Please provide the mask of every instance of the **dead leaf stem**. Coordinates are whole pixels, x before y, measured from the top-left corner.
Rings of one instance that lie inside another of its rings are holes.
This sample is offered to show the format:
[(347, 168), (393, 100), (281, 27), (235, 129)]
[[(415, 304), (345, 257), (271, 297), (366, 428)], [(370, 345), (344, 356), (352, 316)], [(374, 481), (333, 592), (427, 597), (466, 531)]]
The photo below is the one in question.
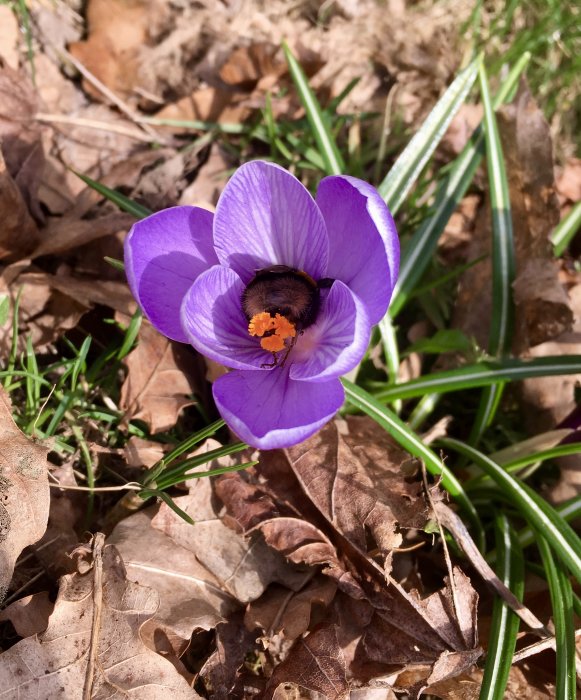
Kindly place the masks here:
[(547, 637), (553, 637), (549, 629), (522, 603), (516, 597), (505, 584), (501, 581), (482, 555), (472, 539), (460, 517), (445, 504), (441, 502), (433, 505), (439, 519), (444, 526), (452, 535), (466, 556), (484, 580), (535, 633)]
[(42, 113), (36, 113), (35, 119), (43, 123), (71, 125), (114, 133), (129, 137), (144, 143), (158, 143), (159, 139), (157, 136), (145, 135), (139, 131), (128, 128), (120, 124), (113, 123), (79, 117), (69, 117), (65, 115)]
[(91, 700), (97, 662), (98, 644), (101, 628), (103, 596), (103, 549), (105, 541), (105, 536), (101, 533), (95, 533), (92, 545), (94, 579), (93, 586), (93, 600), (94, 608), (88, 659), (83, 694), (83, 700)]

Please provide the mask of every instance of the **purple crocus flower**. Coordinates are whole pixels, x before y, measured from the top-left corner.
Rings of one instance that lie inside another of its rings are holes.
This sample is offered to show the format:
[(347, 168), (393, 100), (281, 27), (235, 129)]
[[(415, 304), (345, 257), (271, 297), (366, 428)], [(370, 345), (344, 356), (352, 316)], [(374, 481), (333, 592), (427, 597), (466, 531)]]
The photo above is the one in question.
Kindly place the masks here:
[(270, 162), (254, 161), (241, 166), (225, 186), (214, 214), (199, 207), (181, 206), (161, 211), (133, 225), (125, 243), (125, 263), (130, 287), (141, 308), (157, 330), (173, 340), (192, 344), (199, 352), (233, 370), (214, 381), (213, 394), (218, 410), (231, 429), (248, 444), (263, 449), (288, 447), (309, 437), (333, 417), (344, 401), (344, 393), (339, 377), (357, 366), (368, 345), (372, 326), (386, 313), (399, 268), (399, 243), (392, 216), (375, 188), (360, 180), (349, 176), (328, 176), (320, 182), (315, 200), (291, 173)]

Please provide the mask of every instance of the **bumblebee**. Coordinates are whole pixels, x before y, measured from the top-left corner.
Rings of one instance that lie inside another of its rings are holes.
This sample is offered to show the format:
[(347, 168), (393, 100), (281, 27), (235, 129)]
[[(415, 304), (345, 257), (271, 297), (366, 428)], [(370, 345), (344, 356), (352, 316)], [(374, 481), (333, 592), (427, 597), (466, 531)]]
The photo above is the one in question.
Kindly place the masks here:
[[(261, 346), (273, 354), (274, 361), (264, 367), (283, 366), (299, 335), (307, 328), (315, 322), (321, 303), (321, 289), (331, 287), (333, 280), (325, 278), (317, 282), (304, 272), (284, 265), (277, 265), (259, 270), (243, 292), (242, 299), (242, 307), (249, 323), (249, 334), (262, 337)], [(286, 350), (283, 360), (279, 362), (277, 353)]]

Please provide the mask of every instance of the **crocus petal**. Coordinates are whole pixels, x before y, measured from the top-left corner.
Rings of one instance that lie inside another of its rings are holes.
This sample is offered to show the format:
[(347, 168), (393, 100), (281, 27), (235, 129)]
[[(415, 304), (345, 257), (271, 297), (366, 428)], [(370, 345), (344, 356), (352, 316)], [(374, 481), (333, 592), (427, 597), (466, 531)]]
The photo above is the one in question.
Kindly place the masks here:
[(288, 369), (278, 367), (268, 371), (234, 371), (220, 377), (213, 385), (213, 395), (220, 414), (240, 439), (257, 448), (264, 449), (284, 448), (298, 443), (310, 436), (331, 419), (343, 403), (344, 397), (343, 387), (337, 378), (323, 383), (310, 383), (294, 381), (289, 377)]
[(275, 164), (259, 161), (254, 161), (241, 166), (228, 182), (218, 202), (214, 224), (214, 244), (220, 262), (234, 269), (247, 284), (258, 270), (275, 265), (283, 265), (304, 271), (316, 280), (325, 276), (328, 256), (328, 241), (324, 220), (310, 193), (293, 175)]
[(202, 273), (188, 291), (183, 301), (181, 312), (182, 326), (187, 339), (199, 352), (220, 363), (235, 369), (260, 369), (261, 364), (271, 362), (271, 355), (260, 347), (259, 339), (248, 335), (248, 323), (241, 308), (241, 301), (244, 285), (234, 270), (217, 265)]
[(370, 339), (371, 327), (364, 304), (343, 282), (336, 280), (324, 301), (316, 323), (305, 330), (298, 340), (289, 357), (292, 363), (290, 370), (290, 378), (297, 380), (322, 382), (346, 373), (358, 364), (366, 350)]
[(133, 226), (125, 240), (125, 268), (131, 291), (146, 315), (157, 330), (169, 338), (182, 342), (188, 342), (180, 323), (180, 309), (184, 296), (200, 273), (219, 262), (213, 247), (212, 230), (213, 213), (197, 207), (181, 206), (160, 211), (138, 222)]
[(399, 242), (393, 219), (387, 207), (375, 188), (359, 179), (348, 176), (328, 176), (321, 181), (318, 188), (316, 200), (326, 222), (330, 249), (327, 277), (344, 281), (365, 303), (371, 323), (376, 324), (386, 312), (397, 277), (399, 266)]

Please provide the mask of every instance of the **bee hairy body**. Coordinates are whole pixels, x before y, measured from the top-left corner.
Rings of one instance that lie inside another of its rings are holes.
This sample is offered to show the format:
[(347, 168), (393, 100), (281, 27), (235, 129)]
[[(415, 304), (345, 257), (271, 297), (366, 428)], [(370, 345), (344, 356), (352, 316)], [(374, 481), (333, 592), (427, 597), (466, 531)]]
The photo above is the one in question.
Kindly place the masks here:
[(304, 273), (286, 266), (278, 265), (258, 271), (243, 293), (242, 300), (243, 311), (249, 320), (261, 312), (267, 312), (274, 316), (278, 314), (285, 317), (295, 325), (300, 330), (307, 328), (315, 321), (319, 309), (320, 299), (320, 291), (317, 283)]

